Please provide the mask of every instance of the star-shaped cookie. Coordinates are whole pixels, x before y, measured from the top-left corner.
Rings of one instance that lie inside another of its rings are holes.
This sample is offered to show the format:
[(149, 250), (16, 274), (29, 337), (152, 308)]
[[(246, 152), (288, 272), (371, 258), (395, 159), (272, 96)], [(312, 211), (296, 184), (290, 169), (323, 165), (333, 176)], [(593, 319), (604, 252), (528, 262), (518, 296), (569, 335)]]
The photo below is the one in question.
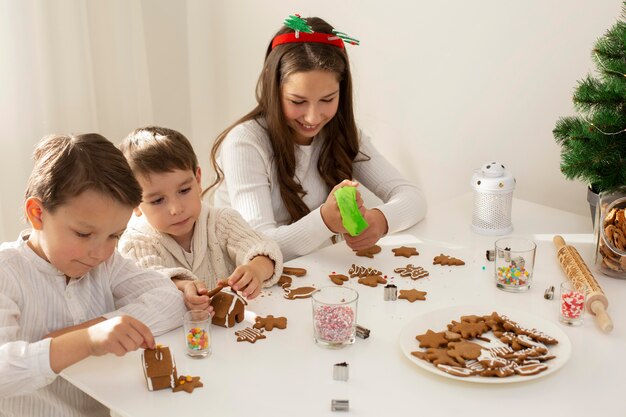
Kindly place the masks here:
[(423, 348), (436, 348), (443, 347), (447, 346), (449, 341), (445, 336), (445, 332), (435, 332), (429, 329), (425, 334), (417, 335), (416, 338), (420, 343), (419, 346)]
[(188, 393), (192, 393), (195, 388), (203, 387), (203, 383), (200, 381), (200, 377), (196, 377), (188, 376), (181, 375), (176, 381), (175, 386), (172, 390), (174, 392), (184, 391)]
[(395, 256), (403, 256), (407, 258), (419, 255), (415, 247), (411, 247), (401, 246), (402, 247), (392, 249), (392, 252), (393, 250)]
[(397, 297), (400, 299), (405, 299), (409, 301), (409, 302), (413, 302), (417, 300), (426, 300), (425, 296), (428, 292), (419, 291), (416, 289), (412, 289), (410, 290), (400, 290), (400, 295)]

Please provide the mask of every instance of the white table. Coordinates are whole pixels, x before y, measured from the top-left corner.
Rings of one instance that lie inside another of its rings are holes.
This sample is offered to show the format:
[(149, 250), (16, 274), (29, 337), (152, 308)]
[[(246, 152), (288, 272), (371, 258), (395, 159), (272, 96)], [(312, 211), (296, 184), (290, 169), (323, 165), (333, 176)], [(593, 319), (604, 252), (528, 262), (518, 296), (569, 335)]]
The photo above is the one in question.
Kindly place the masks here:
[[(389, 275), (395, 267), (412, 263), (423, 266), (431, 273), (429, 277), (415, 282), (399, 277), (394, 280), (399, 289), (413, 287), (429, 292), (426, 301), (383, 301), (383, 286), (369, 288), (351, 280), (348, 284), (360, 292), (358, 322), (371, 330), (371, 337), (342, 350), (329, 350), (318, 347), (312, 340), (311, 300), (307, 299), (289, 301), (282, 298), (282, 289), (274, 287), (249, 304), (248, 309), (260, 314), (288, 317), (288, 329), (266, 332), (267, 338), (254, 344), (236, 342), (233, 329), (213, 327), (213, 354), (208, 359), (192, 360), (185, 355), (181, 328), (159, 337), (158, 342), (169, 345), (175, 356), (179, 373), (201, 376), (204, 386), (191, 394), (168, 391), (148, 392), (144, 381), (139, 351), (120, 358), (109, 356), (87, 359), (65, 370), (63, 377), (122, 416), (134, 417), (177, 416), (243, 416), (247, 415), (306, 416), (337, 415), (330, 410), (331, 399), (349, 399), (350, 415), (369, 416), (398, 415), (450, 416), (457, 412), (465, 416), (503, 415), (512, 416), (542, 415), (584, 416), (595, 415), (625, 415), (624, 380), (626, 373), (626, 305), (626, 282), (594, 274), (610, 300), (609, 310), (616, 327), (610, 335), (603, 334), (588, 313), (582, 327), (574, 328), (559, 325), (572, 341), (572, 354), (569, 362), (555, 373), (542, 378), (511, 384), (481, 384), (462, 382), (435, 375), (420, 368), (407, 359), (399, 349), (398, 336), (405, 323), (424, 313), (455, 305), (481, 305), (497, 311), (499, 307), (526, 311), (553, 322), (558, 323), (558, 302), (543, 299), (544, 289), (564, 280), (552, 242), (553, 234), (560, 234), (581, 253), (588, 265), (592, 265), (593, 247), (590, 218), (515, 199), (513, 205), (514, 235), (532, 238), (538, 245), (533, 287), (527, 292), (518, 294), (504, 292), (494, 287), (493, 264), (485, 259), (485, 250), (492, 248), (495, 238), (476, 235), (470, 231), (472, 196), (468, 193), (443, 206), (431, 208), (426, 219), (411, 230), (381, 240), (383, 251), (372, 260), (357, 257), (342, 243), (292, 261), (288, 265), (307, 268), (308, 274), (302, 278), (294, 278), (293, 286), (332, 285), (326, 275), (334, 271), (346, 274), (351, 264), (374, 266)], [(432, 266), (432, 258), (441, 252), (464, 259), (467, 266), (457, 268)], [(420, 256), (409, 259), (394, 257), (390, 249), (402, 244), (417, 246)], [(347, 382), (332, 380), (333, 363), (349, 362), (351, 376)], [(249, 324), (243, 322), (235, 328), (240, 329)]]

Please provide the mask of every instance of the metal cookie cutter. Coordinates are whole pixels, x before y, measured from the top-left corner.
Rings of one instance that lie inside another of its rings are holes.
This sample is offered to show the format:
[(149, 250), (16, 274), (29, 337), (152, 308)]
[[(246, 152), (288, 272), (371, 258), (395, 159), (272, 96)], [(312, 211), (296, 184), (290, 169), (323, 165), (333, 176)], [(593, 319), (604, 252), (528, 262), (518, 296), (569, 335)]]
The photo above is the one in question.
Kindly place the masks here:
[(331, 400), (331, 411), (349, 411), (349, 400), (344, 400), (335, 399)]
[(384, 288), (384, 300), (387, 301), (393, 301), (397, 300), (397, 287), (393, 284), (387, 284)]
[(554, 297), (554, 286), (551, 286), (545, 290), (544, 294), (544, 298), (550, 300), (552, 300)]
[(494, 261), (495, 259), (495, 254), (496, 256), (495, 250), (486, 250), (486, 259), (489, 261)]
[(370, 335), (370, 330), (362, 326), (358, 325), (357, 324), (356, 331), (356, 336), (362, 339), (367, 339)]
[(340, 363), (338, 363), (333, 366), (333, 379), (336, 380), (343, 381), (347, 381), (349, 376), (349, 367), (348, 363), (344, 362)]

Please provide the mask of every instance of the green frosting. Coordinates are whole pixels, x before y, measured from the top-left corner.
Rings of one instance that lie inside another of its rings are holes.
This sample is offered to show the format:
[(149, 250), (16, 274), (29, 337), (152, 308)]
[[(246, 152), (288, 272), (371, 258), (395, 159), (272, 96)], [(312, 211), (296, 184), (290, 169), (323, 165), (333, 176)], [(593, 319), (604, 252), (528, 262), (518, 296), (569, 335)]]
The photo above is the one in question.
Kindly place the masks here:
[(337, 189), (334, 193), (342, 219), (342, 224), (351, 236), (358, 236), (362, 231), (368, 227), (368, 224), (360, 212), (357, 205), (356, 198), (356, 188), (347, 186)]

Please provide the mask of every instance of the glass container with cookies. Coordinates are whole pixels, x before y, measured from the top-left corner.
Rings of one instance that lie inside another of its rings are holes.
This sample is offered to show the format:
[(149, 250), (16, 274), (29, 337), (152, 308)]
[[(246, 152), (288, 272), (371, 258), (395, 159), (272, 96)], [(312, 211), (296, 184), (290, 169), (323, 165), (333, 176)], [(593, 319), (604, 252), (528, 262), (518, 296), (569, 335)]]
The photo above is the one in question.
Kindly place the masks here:
[(600, 208), (596, 211), (597, 215), (595, 223), (595, 238), (596, 244), (595, 263), (598, 270), (605, 275), (617, 278), (626, 279), (626, 185), (612, 190), (601, 193), (599, 201)]

